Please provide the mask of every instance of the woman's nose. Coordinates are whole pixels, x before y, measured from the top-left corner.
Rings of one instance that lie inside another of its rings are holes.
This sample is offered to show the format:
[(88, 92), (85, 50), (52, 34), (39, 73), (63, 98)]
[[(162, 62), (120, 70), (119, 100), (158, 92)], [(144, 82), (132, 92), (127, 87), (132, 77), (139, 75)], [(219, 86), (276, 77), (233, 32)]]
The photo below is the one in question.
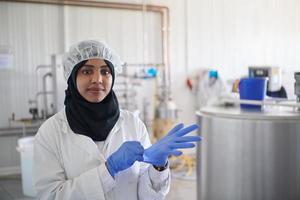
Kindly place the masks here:
[(92, 82), (95, 83), (102, 83), (103, 81), (102, 77), (100, 73), (100, 71), (99, 73), (98, 71), (94, 73), (92, 78)]

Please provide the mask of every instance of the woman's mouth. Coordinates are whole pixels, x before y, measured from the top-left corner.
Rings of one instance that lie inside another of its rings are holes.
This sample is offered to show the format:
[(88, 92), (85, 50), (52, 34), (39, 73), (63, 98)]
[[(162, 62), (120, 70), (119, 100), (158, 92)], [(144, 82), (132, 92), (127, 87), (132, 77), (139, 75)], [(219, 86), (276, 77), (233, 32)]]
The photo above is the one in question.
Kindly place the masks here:
[(103, 88), (89, 88), (87, 91), (92, 94), (98, 94), (105, 91), (105, 89)]

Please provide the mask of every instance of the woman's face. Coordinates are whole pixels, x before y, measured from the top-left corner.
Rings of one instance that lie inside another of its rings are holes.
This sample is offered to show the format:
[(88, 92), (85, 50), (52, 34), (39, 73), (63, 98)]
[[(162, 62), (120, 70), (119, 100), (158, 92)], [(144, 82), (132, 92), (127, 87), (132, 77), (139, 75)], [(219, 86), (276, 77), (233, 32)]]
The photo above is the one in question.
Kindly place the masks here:
[(107, 66), (103, 59), (89, 59), (78, 71), (76, 79), (76, 82), (77, 88), (81, 96), (87, 100), (89, 102), (96, 103), (100, 102), (107, 96), (111, 89), (112, 85), (112, 76), (110, 68)]

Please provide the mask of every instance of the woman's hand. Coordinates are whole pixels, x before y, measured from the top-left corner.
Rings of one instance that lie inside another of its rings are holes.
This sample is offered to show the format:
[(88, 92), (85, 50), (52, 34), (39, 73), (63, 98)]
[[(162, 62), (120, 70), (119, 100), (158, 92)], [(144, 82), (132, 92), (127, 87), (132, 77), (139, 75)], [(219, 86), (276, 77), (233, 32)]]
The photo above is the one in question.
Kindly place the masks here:
[(158, 141), (150, 147), (144, 151), (144, 156), (143, 154), (144, 160), (142, 161), (152, 164), (156, 166), (160, 166), (161, 167), (166, 165), (168, 157), (169, 156), (171, 155), (178, 156), (182, 154), (183, 153), (177, 149), (190, 148), (196, 147), (194, 146), (196, 145), (191, 142), (197, 142), (201, 140), (201, 136), (184, 136), (187, 134), (199, 128), (199, 126), (195, 124), (192, 125), (185, 128), (183, 124), (178, 124), (164, 137)]
[(134, 164), (135, 161), (143, 161), (143, 157), (144, 149), (140, 142), (136, 141), (128, 141), (123, 143), (119, 149), (110, 156), (107, 160), (106, 165), (111, 176), (114, 177), (118, 172), (126, 169), (130, 167)]

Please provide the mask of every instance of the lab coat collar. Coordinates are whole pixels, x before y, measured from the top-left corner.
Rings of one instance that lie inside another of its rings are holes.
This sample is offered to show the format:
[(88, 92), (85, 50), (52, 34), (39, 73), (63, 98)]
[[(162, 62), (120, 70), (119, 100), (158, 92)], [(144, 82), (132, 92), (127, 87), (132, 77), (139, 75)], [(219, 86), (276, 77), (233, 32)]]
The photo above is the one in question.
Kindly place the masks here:
[[(69, 136), (73, 144), (77, 145), (80, 149), (86, 152), (90, 155), (103, 162), (105, 162), (108, 155), (103, 155), (99, 150), (95, 142), (90, 138), (84, 135), (74, 133), (69, 126), (67, 120), (65, 112), (65, 110), (64, 110), (59, 113), (59, 117), (57, 117), (61, 120), (61, 124), (62, 132), (65, 134), (69, 134)], [(106, 149), (110, 142), (112, 136), (117, 133), (120, 128), (122, 123), (124, 120), (124, 114), (121, 110), (120, 112), (120, 116), (117, 122), (111, 131), (104, 143), (104, 149), (105, 147)]]

